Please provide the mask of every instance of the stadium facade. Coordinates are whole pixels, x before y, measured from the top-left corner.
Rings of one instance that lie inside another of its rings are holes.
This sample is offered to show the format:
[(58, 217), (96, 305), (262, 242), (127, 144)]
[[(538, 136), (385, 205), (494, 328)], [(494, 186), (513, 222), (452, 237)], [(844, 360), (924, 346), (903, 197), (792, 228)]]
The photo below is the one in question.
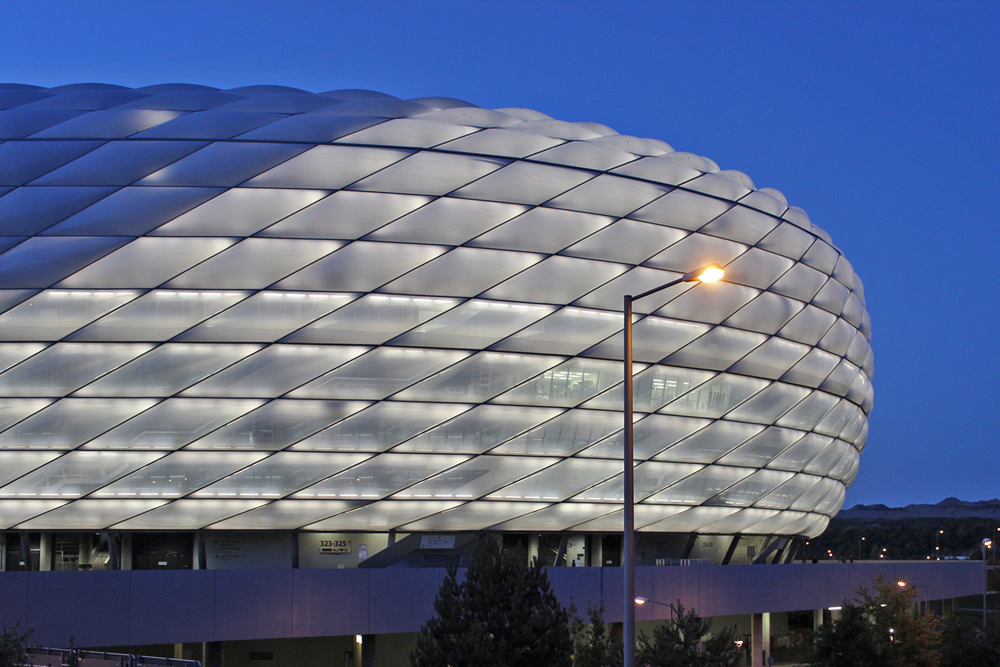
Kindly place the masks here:
[(284, 564), (336, 568), (400, 564), (439, 565), (477, 531), (497, 532), (553, 565), (616, 565), (622, 518), (622, 295), (652, 288), (711, 261), (726, 267), (724, 283), (677, 286), (635, 305), (636, 519), (640, 565), (694, 558), (729, 563), (785, 562), (794, 539), (822, 533), (857, 472), (872, 405), (870, 327), (861, 280), (827, 234), (776, 190), (756, 187), (749, 177), (655, 140), (624, 136), (601, 124), (563, 122), (527, 109), (487, 110), (448, 97), (404, 100), (371, 91), (343, 90), (317, 94), (272, 85), (220, 90), (189, 84), (138, 88), (85, 84), (52, 88), (0, 85), (0, 530), (5, 531), (4, 569), (172, 569)]

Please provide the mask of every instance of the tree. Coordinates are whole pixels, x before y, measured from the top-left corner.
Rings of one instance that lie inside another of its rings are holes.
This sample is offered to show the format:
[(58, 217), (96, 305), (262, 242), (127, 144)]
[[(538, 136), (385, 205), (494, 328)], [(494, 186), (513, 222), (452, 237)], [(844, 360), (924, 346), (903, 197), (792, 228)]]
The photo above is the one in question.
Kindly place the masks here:
[(844, 602), (840, 620), (820, 629), (811, 663), (815, 667), (934, 667), (938, 667), (941, 659), (940, 644), (941, 635), (937, 619), (930, 613), (918, 618), (912, 611), (917, 592), (912, 586), (901, 587), (879, 575), (871, 591), (863, 586), (859, 589), (854, 603)]
[(732, 631), (727, 629), (707, 639), (711, 628), (711, 622), (698, 616), (693, 610), (686, 610), (679, 602), (676, 606), (677, 620), (655, 627), (651, 641), (644, 633), (640, 634), (637, 662), (644, 667), (736, 667), (741, 664), (742, 652), (736, 645)]
[(620, 667), (623, 663), (623, 646), (621, 641), (610, 633), (603, 619), (604, 608), (603, 603), (597, 606), (589, 605), (588, 610), (589, 625), (584, 623), (580, 618), (575, 616), (572, 627), (573, 643), (573, 667)]
[(833, 623), (819, 628), (814, 645), (814, 654), (810, 663), (815, 667), (880, 667), (882, 663), (881, 645), (876, 640), (870, 619), (866, 616), (863, 608), (846, 602), (842, 608), (840, 619)]
[(571, 667), (572, 640), (568, 625), (570, 617), (551, 590), (546, 572), (535, 563), (525, 568), (523, 554), (504, 553), (493, 540), (482, 540), (477, 546), (464, 580), (459, 582), (457, 566), (450, 566), (434, 603), (436, 616), (421, 628), (416, 647), (409, 656), (413, 667), (532, 667), (536, 665)]
[(0, 632), (0, 667), (22, 667), (27, 664), (27, 648), (33, 631), (20, 632), (19, 625), (15, 623), (13, 627), (4, 626)]
[(990, 623), (985, 632), (979, 619), (954, 613), (945, 616), (942, 622), (942, 654), (941, 667), (980, 667), (988, 665), (1000, 665), (1000, 623)]

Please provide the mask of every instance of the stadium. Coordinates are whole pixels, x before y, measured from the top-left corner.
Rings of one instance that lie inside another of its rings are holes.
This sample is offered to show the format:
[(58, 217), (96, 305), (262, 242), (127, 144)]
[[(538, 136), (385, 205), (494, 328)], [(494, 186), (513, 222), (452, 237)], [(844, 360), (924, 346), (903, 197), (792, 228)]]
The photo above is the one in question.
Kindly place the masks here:
[[(488, 110), (449, 97), (404, 100), (371, 91), (343, 90), (315, 94), (276, 85), (220, 90), (190, 84), (138, 88), (83, 84), (50, 88), (0, 86), (0, 429), (0, 528), (7, 531), (4, 569), (191, 568), (218, 565), (242, 545), (266, 561), (309, 560), (313, 568), (437, 564), (461, 551), (463, 535), (491, 530), (553, 565), (618, 565), (622, 524), (622, 295), (651, 289), (711, 261), (725, 267), (725, 281), (711, 285), (684, 283), (635, 304), (634, 332), (636, 526), (640, 565), (687, 559), (721, 563), (780, 562), (792, 556), (796, 539), (822, 533), (857, 472), (872, 405), (870, 327), (861, 281), (828, 235), (776, 190), (756, 187), (749, 177), (655, 140), (624, 136), (599, 123), (559, 121), (527, 108)], [(444, 538), (431, 551), (424, 537)]]

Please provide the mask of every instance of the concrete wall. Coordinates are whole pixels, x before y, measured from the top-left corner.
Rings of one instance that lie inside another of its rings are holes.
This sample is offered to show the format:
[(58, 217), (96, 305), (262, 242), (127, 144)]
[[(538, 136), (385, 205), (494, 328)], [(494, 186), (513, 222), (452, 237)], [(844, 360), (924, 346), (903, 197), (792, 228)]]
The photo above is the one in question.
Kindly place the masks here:
[[(18, 624), (35, 630), (34, 643), (64, 647), (72, 635), (76, 646), (120, 646), (212, 641), (230, 641), (416, 632), (433, 613), (433, 602), (446, 571), (444, 569), (266, 569), (0, 573), (0, 625)], [(982, 565), (974, 562), (890, 562), (886, 563), (648, 567), (637, 568), (636, 594), (669, 603), (678, 600), (704, 617), (826, 608), (853, 596), (860, 584), (870, 586), (878, 573), (892, 580), (902, 577), (917, 587), (919, 599), (944, 599), (982, 592)], [(572, 600), (580, 610), (603, 601), (608, 621), (622, 620), (621, 568), (549, 568), (548, 572), (555, 592), (566, 605)], [(637, 609), (638, 621), (669, 618), (669, 608), (648, 604)]]

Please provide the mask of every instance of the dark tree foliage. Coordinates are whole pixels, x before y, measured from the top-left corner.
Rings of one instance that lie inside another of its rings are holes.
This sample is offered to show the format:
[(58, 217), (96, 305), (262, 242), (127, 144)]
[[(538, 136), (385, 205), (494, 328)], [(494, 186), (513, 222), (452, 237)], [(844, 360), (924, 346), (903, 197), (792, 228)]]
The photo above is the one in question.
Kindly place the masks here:
[(940, 643), (941, 635), (937, 620), (930, 613), (920, 617), (913, 614), (913, 603), (918, 594), (914, 587), (908, 586), (901, 588), (894, 582), (888, 582), (879, 575), (872, 590), (861, 586), (854, 603), (844, 603), (840, 620), (820, 629), (811, 663), (815, 667), (935, 667), (939, 666), (941, 658)]
[(732, 631), (727, 629), (720, 632), (708, 639), (704, 639), (711, 629), (711, 622), (698, 616), (693, 610), (686, 610), (679, 602), (676, 606), (677, 620), (655, 627), (652, 639), (641, 633), (638, 640), (637, 663), (643, 667), (737, 667), (741, 664), (742, 652), (736, 645)]
[(0, 632), (0, 667), (22, 667), (27, 664), (27, 648), (33, 631), (21, 632), (18, 623), (11, 627), (4, 626)]
[(882, 667), (882, 648), (876, 640), (870, 619), (866, 616), (863, 608), (852, 604), (845, 604), (842, 609), (840, 619), (833, 623), (819, 628), (814, 645), (814, 654), (810, 663), (815, 667)]
[(412, 667), (533, 667), (540, 664), (549, 667), (571, 667), (572, 641), (568, 625), (570, 617), (551, 590), (545, 571), (539, 567), (525, 567), (523, 555), (504, 553), (493, 540), (482, 540), (477, 547), (463, 582), (459, 580), (457, 567), (450, 567), (434, 604), (436, 616), (423, 626), (415, 648), (410, 655)]
[(608, 631), (608, 627), (604, 622), (603, 616), (604, 608), (603, 604), (588, 607), (588, 624), (578, 617), (574, 618), (572, 629), (574, 648), (573, 667), (620, 667), (623, 663), (623, 647), (622, 642)]
[(1000, 665), (1000, 623), (994, 622), (990, 623), (985, 631), (980, 620), (958, 614), (949, 614), (942, 619), (942, 654), (941, 667), (979, 667)]

